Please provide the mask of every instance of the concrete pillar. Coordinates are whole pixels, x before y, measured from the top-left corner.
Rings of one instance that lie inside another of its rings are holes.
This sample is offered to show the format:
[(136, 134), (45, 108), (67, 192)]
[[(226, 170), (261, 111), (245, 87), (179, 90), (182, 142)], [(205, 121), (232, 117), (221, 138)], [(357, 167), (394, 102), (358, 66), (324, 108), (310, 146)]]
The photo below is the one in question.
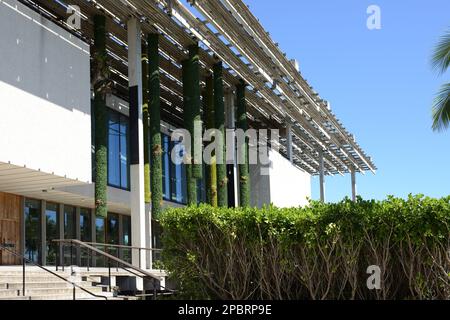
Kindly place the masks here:
[[(65, 238), (64, 235), (64, 224), (65, 208), (64, 204), (59, 204), (58, 207), (58, 213), (57, 211), (58, 219), (57, 217), (58, 225), (58, 231), (59, 239), (63, 240)], [(71, 250), (70, 249), (70, 245), (65, 244), (63, 249), (63, 246), (60, 246), (59, 251), (60, 255), (59, 257), (60, 265), (65, 264), (65, 251)]]
[(356, 201), (357, 194), (356, 177), (356, 171), (353, 167), (351, 170), (351, 175), (352, 193), (352, 199), (355, 203)]
[(229, 185), (229, 191), (228, 195), (229, 199), (229, 203), (233, 205), (234, 207), (238, 206), (239, 200), (238, 201), (239, 193), (238, 172), (237, 161), (236, 146), (235, 131), (236, 127), (235, 125), (236, 121), (235, 104), (235, 94), (231, 91), (225, 92), (225, 124), (227, 133), (226, 136), (226, 145), (231, 147), (227, 149), (227, 163), (228, 179), (230, 184), (232, 181), (232, 185)]
[(322, 149), (320, 152), (319, 150), (319, 156), (320, 170), (319, 168), (320, 174), (320, 200), (323, 202), (325, 202), (325, 176), (324, 169), (325, 171), (324, 164), (324, 157)]
[(46, 238), (46, 205), (47, 205), (45, 200), (44, 200), (41, 203), (40, 227), (41, 226), (40, 232), (41, 236), (41, 240), (40, 253), (41, 251), (40, 257), (40, 261), (41, 265), (46, 265), (47, 252), (46, 247), (47, 249)]
[[(80, 214), (81, 210), (80, 207), (76, 207), (75, 226), (75, 239), (80, 240), (81, 240), (80, 218)], [(75, 258), (76, 264), (77, 266), (81, 266), (81, 249), (78, 245), (76, 248), (76, 260)]]
[(286, 137), (287, 141), (286, 145), (287, 149), (287, 156), (290, 162), (293, 163), (293, 156), (292, 131), (292, 127), (291, 123), (288, 123), (286, 129)]
[[(130, 170), (131, 212), (132, 246), (137, 247), (145, 247), (146, 243), (146, 216), (148, 216), (145, 211), (144, 180), (143, 120), (142, 99), (142, 69), (141, 58), (142, 54), (141, 41), (141, 28), (137, 18), (131, 18), (128, 22), (128, 52), (130, 116), (130, 132), (131, 166)], [(139, 256), (138, 250), (132, 250), (132, 264), (137, 267), (145, 268), (146, 260), (146, 254), (144, 250)], [(142, 290), (142, 283), (138, 285), (138, 290)]]

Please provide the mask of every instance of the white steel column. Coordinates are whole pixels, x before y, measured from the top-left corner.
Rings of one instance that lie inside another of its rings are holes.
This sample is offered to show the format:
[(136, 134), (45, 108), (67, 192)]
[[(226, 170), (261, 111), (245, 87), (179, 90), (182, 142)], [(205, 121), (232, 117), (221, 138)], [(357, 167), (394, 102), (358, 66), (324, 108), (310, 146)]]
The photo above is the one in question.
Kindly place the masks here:
[(324, 161), (323, 150), (319, 151), (320, 173), (320, 200), (323, 202), (325, 202), (325, 180), (324, 165)]
[[(130, 123), (131, 159), (130, 178), (131, 200), (131, 212), (132, 246), (137, 247), (146, 247), (146, 216), (144, 197), (144, 163), (143, 140), (142, 81), (142, 74), (141, 55), (142, 51), (141, 44), (141, 28), (137, 18), (131, 18), (128, 22), (128, 62), (130, 98)], [(146, 252), (144, 251), (132, 250), (132, 264), (137, 267), (145, 268), (146, 264)], [(138, 283), (138, 290), (142, 290), (142, 283)]]
[(351, 175), (352, 193), (352, 199), (355, 203), (356, 201), (357, 194), (356, 177), (356, 172), (355, 168), (351, 168)]
[(231, 146), (232, 156), (227, 149), (227, 164), (233, 164), (234, 184), (234, 192), (235, 206), (238, 207), (240, 202), (239, 195), (239, 180), (237, 163), (236, 140), (235, 136), (236, 124), (235, 100), (235, 96), (232, 91), (230, 91), (225, 93), (225, 117), (226, 129), (230, 133), (226, 135), (227, 139), (232, 137), (232, 141), (228, 143)]
[(288, 123), (286, 128), (287, 150), (287, 156), (290, 162), (293, 163), (293, 153), (292, 134), (292, 124), (290, 123)]

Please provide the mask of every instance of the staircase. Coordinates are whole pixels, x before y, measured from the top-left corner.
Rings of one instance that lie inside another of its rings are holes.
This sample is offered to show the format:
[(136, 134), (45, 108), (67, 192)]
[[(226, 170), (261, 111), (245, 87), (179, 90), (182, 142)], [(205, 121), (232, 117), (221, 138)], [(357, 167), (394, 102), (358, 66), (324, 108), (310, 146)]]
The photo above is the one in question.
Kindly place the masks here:
[[(167, 275), (161, 270), (145, 270), (134, 266), (129, 263), (98, 249), (87, 243), (76, 240), (53, 240), (61, 245), (69, 246), (71, 254), (69, 261), (73, 261), (72, 253), (81, 248), (87, 250), (90, 257), (95, 253), (99, 257), (103, 257), (107, 264), (108, 268), (80, 268), (75, 266), (63, 267), (44, 267), (27, 259), (22, 255), (0, 244), (0, 250), (22, 259), (23, 265), (14, 267), (0, 267), (0, 300), (132, 300), (147, 299), (151, 296), (155, 299), (162, 296), (174, 295), (175, 290), (166, 288), (165, 280)], [(118, 292), (112, 293), (114, 289), (128, 296), (118, 296)], [(23, 277), (25, 268), (25, 280)]]
[[(70, 283), (42, 270), (32, 270), (26, 272), (26, 279), (25, 296), (23, 293), (23, 279), (22, 270), (0, 270), (0, 300), (73, 300), (74, 288)], [(75, 296), (76, 300), (107, 300), (101, 297), (104, 297), (110, 300), (120, 298), (114, 298), (112, 293), (108, 292), (106, 286), (101, 286), (85, 277), (83, 277), (78, 280), (73, 279), (70, 271), (63, 272), (58, 270), (58, 272), (52, 271), (89, 292), (86, 292), (79, 288), (75, 288)], [(91, 295), (90, 293), (97, 295), (95, 296)]]

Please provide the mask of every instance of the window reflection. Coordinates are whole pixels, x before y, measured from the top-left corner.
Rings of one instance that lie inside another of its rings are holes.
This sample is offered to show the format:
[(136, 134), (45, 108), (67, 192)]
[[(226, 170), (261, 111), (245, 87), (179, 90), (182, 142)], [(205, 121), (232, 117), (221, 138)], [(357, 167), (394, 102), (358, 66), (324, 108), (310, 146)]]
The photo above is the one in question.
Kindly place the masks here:
[[(168, 135), (162, 134), (163, 148), (163, 195), (165, 200), (171, 201), (183, 204), (187, 204), (186, 167), (182, 160), (183, 160), (185, 150), (183, 146), (180, 142), (173, 142)], [(172, 151), (176, 156), (175, 161), (172, 161)]]
[(38, 263), (40, 258), (39, 248), (41, 243), (41, 229), (40, 225), (41, 209), (41, 201), (26, 199), (25, 204), (24, 221), (25, 219), (25, 257), (29, 260), (35, 263)]
[(45, 212), (46, 216), (46, 265), (56, 265), (57, 258), (58, 254), (58, 247), (60, 246), (52, 240), (59, 239), (58, 220), (59, 222), (58, 215), (58, 205), (51, 203), (47, 203)]
[(125, 189), (129, 189), (129, 146), (128, 148), (129, 140), (129, 121), (127, 117), (119, 113), (112, 110), (108, 110), (108, 184), (114, 187)]

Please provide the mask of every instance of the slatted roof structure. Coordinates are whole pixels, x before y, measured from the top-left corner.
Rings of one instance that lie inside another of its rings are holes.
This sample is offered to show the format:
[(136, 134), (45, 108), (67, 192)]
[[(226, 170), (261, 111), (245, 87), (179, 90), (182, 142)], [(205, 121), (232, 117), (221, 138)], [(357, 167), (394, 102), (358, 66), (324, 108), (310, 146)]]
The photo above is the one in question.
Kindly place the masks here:
[[(279, 48), (242, 0), (191, 0), (188, 6), (178, 0), (69, 0), (19, 0), (89, 43), (93, 42), (93, 15), (103, 13), (107, 16), (108, 43), (107, 48), (111, 62), (115, 95), (128, 101), (127, 22), (130, 17), (136, 17), (141, 21), (143, 34), (158, 32), (162, 35), (160, 45), (160, 55), (162, 118), (176, 125), (182, 126), (183, 98), (181, 62), (188, 57), (187, 47), (199, 41), (202, 78), (212, 72), (212, 67), (218, 57), (224, 64), (224, 82), (226, 91), (232, 91), (241, 78), (248, 84), (247, 100), (249, 120), (251, 127), (281, 129), (291, 124), (293, 132), (293, 156), (295, 165), (314, 176), (320, 174), (320, 151), (324, 156), (324, 172), (329, 175), (371, 171), (375, 173), (377, 169), (373, 162), (333, 113), (328, 102), (323, 100), (306, 81), (296, 67)], [(74, 30), (66, 23), (68, 4), (79, 6), (82, 14), (82, 30)], [(280, 151), (287, 154), (286, 141), (282, 140)]]

